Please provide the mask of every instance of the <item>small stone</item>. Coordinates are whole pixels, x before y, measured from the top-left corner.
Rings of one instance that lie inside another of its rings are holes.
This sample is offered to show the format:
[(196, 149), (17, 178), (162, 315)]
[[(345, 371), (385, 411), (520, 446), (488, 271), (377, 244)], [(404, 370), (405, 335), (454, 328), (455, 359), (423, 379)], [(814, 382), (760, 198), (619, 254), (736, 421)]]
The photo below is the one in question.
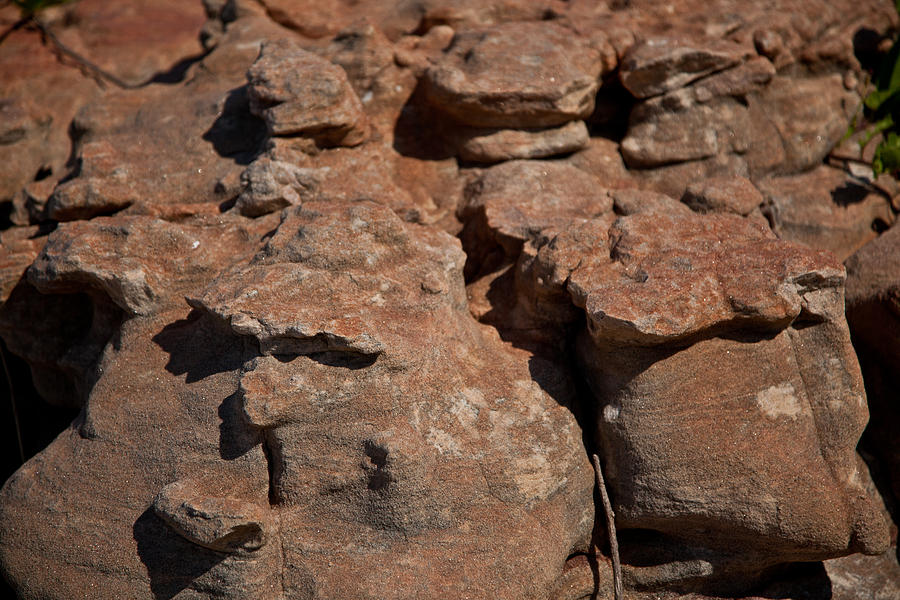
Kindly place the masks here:
[(359, 99), (353, 90), (343, 69), (301, 48), (289, 39), (266, 42), (261, 48), (260, 55), (247, 74), (252, 112), (264, 119), (273, 135), (302, 135), (313, 139), (321, 146), (355, 146), (366, 140), (369, 134), (368, 122)]
[(450, 131), (450, 136), (457, 149), (460, 159), (473, 162), (492, 163), (515, 159), (537, 159), (575, 152), (585, 147), (589, 139), (589, 134), (584, 121), (572, 121), (558, 127), (535, 129), (483, 129), (455, 128)]

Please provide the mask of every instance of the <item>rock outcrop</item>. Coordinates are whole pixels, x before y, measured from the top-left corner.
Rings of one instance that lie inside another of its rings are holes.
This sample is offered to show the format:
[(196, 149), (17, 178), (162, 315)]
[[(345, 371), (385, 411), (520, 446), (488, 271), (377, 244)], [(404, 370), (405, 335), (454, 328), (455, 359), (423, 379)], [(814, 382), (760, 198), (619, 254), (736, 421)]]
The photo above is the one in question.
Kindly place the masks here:
[[(0, 571), (19, 597), (210, 598), (442, 598), (568, 600), (611, 596), (615, 585), (609, 541), (590, 460), (598, 454), (611, 500), (629, 599), (894, 597), (900, 465), (896, 439), (898, 245), (897, 182), (860, 166), (872, 153), (841, 141), (861, 100), (867, 73), (900, 22), (891, 4), (873, 0), (780, 0), (767, 6), (714, 2), (407, 1), (363, 3), (291, 0), (131, 3), (119, 10), (84, 0), (42, 10), (36, 18), (63, 44), (129, 84), (120, 90), (25, 26), (0, 40), (0, 351), (13, 394), (9, 407), (49, 418), (17, 421), (18, 433), (56, 439), (14, 469), (0, 491)], [(50, 415), (76, 415), (69, 428), (50, 430)], [(11, 26), (19, 14), (7, 5), (0, 20)]]

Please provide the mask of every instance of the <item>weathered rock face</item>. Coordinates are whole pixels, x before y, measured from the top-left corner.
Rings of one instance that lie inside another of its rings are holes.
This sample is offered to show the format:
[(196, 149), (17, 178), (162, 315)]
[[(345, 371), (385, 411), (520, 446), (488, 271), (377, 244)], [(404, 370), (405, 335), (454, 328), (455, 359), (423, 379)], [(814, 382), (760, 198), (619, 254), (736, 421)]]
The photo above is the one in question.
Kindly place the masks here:
[(266, 121), (270, 132), (275, 135), (302, 135), (310, 137), (320, 145), (327, 146), (341, 145), (354, 146), (364, 141), (368, 133), (368, 124), (360, 102), (350, 85), (345, 72), (342, 68), (301, 49), (290, 40), (267, 42), (261, 49), (260, 55), (248, 72), (250, 103), (251, 111)]
[(885, 192), (864, 179), (851, 176), (836, 168), (821, 166), (812, 171), (795, 175), (766, 178), (759, 182), (760, 189), (767, 198), (770, 206), (768, 210), (773, 218), (773, 230), (781, 237), (833, 252), (839, 259), (844, 260), (865, 244), (877, 237), (878, 232), (894, 222), (895, 217), (890, 204), (885, 201)]
[[(454, 590), (493, 598), (515, 586), (517, 596), (541, 598), (572, 552), (587, 550), (592, 520), (591, 473), (565, 389), (544, 391), (529, 370), (528, 354), (505, 346), (475, 323), (466, 309), (459, 244), (445, 233), (405, 224), (387, 208), (367, 202), (309, 203), (288, 214), (253, 259), (246, 263), (246, 251), (272, 222), (252, 221), (253, 231), (233, 229), (238, 238), (211, 243), (204, 223), (174, 226), (147, 217), (98, 219), (55, 232), (28, 276), (44, 290), (60, 293), (77, 278), (131, 315), (102, 357), (80, 426), (56, 444), (58, 452), (82, 454), (76, 467), (117, 497), (114, 505), (76, 525), (68, 536), (78, 548), (102, 534), (107, 550), (85, 556), (94, 570), (124, 572), (112, 588), (129, 597), (182, 588), (198, 593), (213, 582), (221, 594), (266, 597), (327, 597), (353, 591), (366, 597), (384, 597), (387, 581), (401, 581), (393, 595)], [(26, 470), (4, 488), (9, 519), (33, 519), (54, 493), (32, 487)], [(155, 439), (144, 438), (139, 425), (159, 393), (158, 372), (183, 373), (166, 384), (171, 401), (152, 408), (155, 422), (164, 425)], [(142, 481), (112, 483), (104, 439), (118, 448), (119, 460), (141, 464)], [(6, 540), (11, 565), (59, 531), (51, 518), (42, 534)], [(77, 566), (56, 553), (49, 554), (73, 591), (97, 584), (96, 572), (80, 579)], [(155, 266), (188, 259), (195, 267), (173, 282), (156, 279)], [(223, 247), (238, 263), (210, 283), (209, 258)], [(121, 415), (119, 390), (125, 380), (139, 403)], [(94, 256), (87, 248), (115, 235), (109, 258)], [(130, 243), (143, 249), (147, 261), (138, 268), (129, 257)], [(220, 555), (205, 576), (192, 580), (190, 571)], [(176, 463), (147, 470), (161, 453), (176, 458)], [(177, 301), (186, 294), (197, 309), (187, 317)], [(184, 562), (185, 572), (164, 573), (168, 561)], [(14, 569), (25, 586), (36, 571)], [(373, 558), (384, 566), (374, 580), (369, 573)], [(46, 485), (61, 485), (72, 474), (65, 471)], [(150, 334), (154, 341), (150, 350), (135, 337)], [(142, 437), (116, 436), (120, 425)], [(137, 543), (136, 554), (121, 554), (120, 547)], [(61, 509), (63, 514), (82, 511), (77, 502)], [(309, 312), (295, 312), (301, 297)], [(172, 467), (178, 481), (165, 484)], [(518, 579), (513, 575), (527, 569), (532, 576)], [(53, 249), (68, 246), (65, 256)]]
[(428, 100), (464, 127), (449, 134), (463, 160), (494, 162), (515, 158), (538, 158), (571, 152), (587, 144), (587, 132), (583, 124), (573, 122), (591, 115), (603, 65), (598, 52), (563, 28), (553, 24), (531, 23), (510, 23), (486, 29), (458, 33), (437, 63), (427, 69), (424, 81)]
[(900, 229), (894, 226), (877, 239), (865, 245), (847, 260), (847, 317), (866, 380), (872, 415), (872, 421), (865, 438), (866, 447), (882, 459), (885, 471), (884, 475), (892, 490), (895, 499), (900, 498), (900, 446), (895, 435), (897, 408), (897, 366), (900, 359), (900, 345), (898, 335), (900, 327), (900, 264), (897, 251)]
[[(62, 40), (137, 88), (101, 87), (47, 49), (33, 32), (14, 31), (0, 48), (0, 202), (0, 348), (49, 404), (31, 410), (80, 412), (76, 420), (0, 489), (0, 571), (22, 598), (107, 597), (130, 598), (521, 598), (570, 600), (613, 595), (604, 519), (595, 506), (590, 454), (600, 455), (614, 510), (629, 597), (642, 600), (765, 597), (893, 596), (897, 566), (889, 511), (898, 506), (885, 481), (898, 474), (892, 401), (900, 350), (893, 349), (895, 232), (896, 182), (861, 171), (851, 142), (834, 150), (858, 104), (866, 67), (898, 18), (888, 2), (783, 0), (763, 6), (717, 2), (445, 1), (311, 3), (305, 0), (205, 0), (206, 24), (189, 16), (200, 7), (136, 2), (120, 11), (86, 0), (40, 13)], [(873, 474), (855, 451), (869, 415), (867, 389), (874, 423), (859, 447)], [(844, 259), (850, 255), (847, 302), (851, 330), (844, 317)], [(153, 23), (141, 37), (127, 24), (144, 19)]]
[[(715, 543), (712, 539), (756, 539), (742, 544), (743, 559), (758, 551), (773, 560), (826, 558), (849, 549), (879, 553), (888, 545), (887, 529), (868, 500), (859, 478), (853, 446), (866, 422), (865, 398), (842, 313), (842, 268), (830, 257), (786, 246), (736, 216), (666, 218), (654, 213), (639, 213), (620, 219), (610, 230), (611, 263), (571, 273), (568, 288), (587, 314), (587, 333), (579, 350), (596, 394), (602, 399), (597, 427), (606, 452), (620, 526), (653, 529), (688, 542)], [(811, 490), (830, 478), (829, 493), (803, 497), (802, 489)], [(732, 474), (746, 471), (755, 475), (733, 482)], [(768, 449), (765, 454), (751, 451), (757, 443)], [(698, 501), (705, 507), (699, 512), (688, 508)], [(827, 430), (827, 441), (818, 437)]]
[[(64, 176), (69, 155), (68, 127), (75, 113), (82, 104), (98, 100), (102, 93), (102, 86), (68, 64), (61, 63), (50, 48), (42, 45), (39, 35), (34, 31), (18, 30), (3, 40), (3, 59), (0, 63), (0, 130), (0, 160), (4, 165), (0, 177), (0, 201), (7, 201), (31, 180), (58, 180)], [(195, 34), (204, 21), (202, 6), (171, 0), (155, 1), (141, 0), (114, 8), (101, 0), (83, 0), (42, 12), (43, 23), (66, 45), (128, 83), (141, 83), (173, 68), (181, 61), (197, 55), (202, 51)], [(0, 22), (5, 30), (19, 17), (13, 6), (0, 8)], [(19, 224), (27, 224), (27, 217), (22, 217)], [(43, 194), (40, 200), (46, 201), (47, 195)]]

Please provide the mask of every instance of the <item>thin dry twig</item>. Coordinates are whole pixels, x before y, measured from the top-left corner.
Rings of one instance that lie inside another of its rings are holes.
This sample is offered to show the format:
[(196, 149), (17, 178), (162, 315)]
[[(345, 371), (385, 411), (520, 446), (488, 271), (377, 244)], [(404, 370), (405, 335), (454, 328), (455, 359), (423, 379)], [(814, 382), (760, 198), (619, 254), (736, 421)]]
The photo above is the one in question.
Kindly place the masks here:
[(615, 600), (622, 600), (624, 596), (620, 559), (614, 519), (615, 517), (605, 485), (599, 458), (597, 454), (593, 454), (592, 459), (595, 475), (595, 481), (599, 491), (607, 523), (607, 529), (609, 537), (611, 557), (613, 565), (614, 595)]
[(73, 60), (90, 73), (96, 78), (110, 82), (123, 89), (135, 89), (140, 87), (144, 84), (131, 84), (108, 72), (71, 49), (59, 40), (53, 32), (36, 18), (31, 16), (30, 21), (39, 31), (44, 38), (50, 40), (54, 48), (61, 54)]
[(9, 395), (13, 418), (15, 428), (17, 437), (18, 447), (22, 465), (26, 462), (25, 453), (15, 398), (12, 380), (5, 358), (5, 349), (0, 344), (0, 360), (7, 382), (9, 389)]

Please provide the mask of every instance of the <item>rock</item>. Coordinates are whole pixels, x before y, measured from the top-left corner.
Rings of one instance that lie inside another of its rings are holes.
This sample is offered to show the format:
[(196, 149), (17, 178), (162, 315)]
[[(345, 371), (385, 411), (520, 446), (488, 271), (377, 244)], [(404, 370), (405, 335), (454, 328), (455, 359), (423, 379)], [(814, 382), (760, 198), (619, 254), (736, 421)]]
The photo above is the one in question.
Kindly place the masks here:
[[(555, 0), (492, 0), (487, 2), (476, 0), (409, 0), (400, 3), (392, 2), (377, 2), (366, 5), (366, 14), (390, 39), (395, 40), (403, 35), (445, 24), (468, 28), (502, 23), (508, 21), (538, 21), (552, 10), (561, 8), (562, 3)], [(333, 35), (360, 18), (360, 8), (351, 0), (343, 0), (324, 7), (309, 0), (265, 0), (264, 5), (268, 14), (279, 23), (310, 38), (320, 38)]]
[(30, 266), (41, 250), (46, 240), (37, 226), (11, 228), (0, 233), (0, 306), (6, 301), (13, 289), (25, 274), (26, 269)]
[(704, 102), (716, 97), (727, 96), (743, 97), (752, 92), (761, 90), (768, 84), (775, 75), (776, 71), (772, 63), (764, 57), (756, 57), (727, 70), (719, 72), (702, 79), (695, 84), (691, 88), (697, 101)]
[(627, 216), (642, 213), (667, 213), (673, 216), (683, 216), (691, 214), (685, 205), (680, 204), (672, 198), (664, 194), (647, 190), (631, 189), (620, 189), (611, 192), (616, 214)]
[[(72, 63), (59, 61), (50, 44), (43, 44), (39, 35), (29, 29), (20, 29), (4, 40), (0, 68), (2, 121), (12, 126), (0, 135), (5, 141), (0, 147), (0, 160), (9, 167), (0, 174), (0, 201), (8, 199), (23, 186), (36, 177), (57, 180), (64, 176), (70, 149), (68, 126), (78, 109), (102, 95), (101, 86), (85, 75)], [(86, 0), (42, 11), (43, 22), (63, 43), (89, 60), (131, 84), (143, 83), (157, 76), (179, 76), (178, 63), (196, 58), (201, 49), (195, 38), (203, 22), (203, 9), (196, 4), (165, 0), (158, 2), (143, 0), (116, 7), (97, 0)], [(16, 139), (8, 137), (14, 131)]]
[[(173, 305), (180, 306), (187, 288), (216, 274), (218, 254), (224, 246), (237, 253), (266, 230), (256, 232), (240, 223), (222, 222), (221, 218), (199, 219), (194, 224), (173, 224), (147, 217), (115, 217), (63, 225), (40, 243), (43, 248), (0, 310), (0, 330), (10, 350), (29, 362), (38, 391), (49, 402), (63, 406), (81, 406), (94, 382), (96, 364), (106, 344), (118, 329), (122, 320), (139, 315), (151, 315)], [(265, 221), (254, 227), (265, 228)]]
[(572, 121), (559, 127), (539, 129), (477, 129), (455, 128), (448, 134), (456, 145), (460, 159), (474, 162), (491, 163), (514, 159), (543, 158), (578, 151), (587, 145), (589, 137), (584, 121)]
[(866, 381), (871, 417), (863, 442), (868, 452), (879, 458), (884, 469), (885, 482), (892, 492), (895, 500), (900, 499), (900, 445), (895, 434), (897, 423), (897, 376), (900, 363), (900, 267), (897, 250), (900, 240), (900, 230), (895, 225), (877, 238), (868, 243), (847, 259), (847, 318)]
[(492, 128), (548, 127), (587, 117), (592, 112), (601, 66), (599, 54), (571, 32), (552, 23), (523, 23), (505, 24), (486, 29), (458, 33), (438, 63), (427, 70), (425, 80), (428, 100), (461, 123), (475, 127)]
[[(128, 598), (181, 593), (270, 598), (310, 591), (323, 598), (358, 590), (361, 597), (406, 597), (411, 588), (431, 597), (453, 591), (490, 599), (511, 590), (520, 598), (545, 598), (568, 554), (588, 549), (592, 516), (592, 474), (581, 444), (581, 431), (568, 407), (575, 394), (544, 378), (549, 369), (529, 353), (507, 346), (468, 315), (458, 241), (439, 231), (403, 222), (385, 207), (368, 202), (331, 201), (288, 209), (270, 239), (251, 238), (261, 250), (251, 261), (227, 242), (214, 246), (220, 259), (227, 251), (235, 262), (210, 283), (208, 274), (185, 278), (194, 313), (170, 305), (126, 320), (102, 358), (102, 369), (87, 401), (84, 418), (1, 490), (0, 521), (29, 523), (30, 535), (4, 539), (0, 557), (16, 571), (15, 585), (43, 592), (52, 588), (41, 576), (50, 567), (76, 592), (100, 585)], [(50, 552), (48, 565), (34, 563), (34, 548), (57, 538), (61, 522), (46, 513), (50, 490), (73, 477), (75, 468), (84, 473), (51, 515), (67, 515), (102, 496), (107, 507), (68, 526), (66, 551)], [(134, 399), (123, 412), (120, 391), (126, 382)], [(369, 575), (373, 558), (383, 566), (373, 580)], [(236, 217), (261, 232), (269, 227)], [(450, 335), (459, 345), (440, 345)], [(527, 567), (529, 578), (514, 577)], [(392, 588), (387, 581), (408, 582)]]
[(257, 59), (248, 72), (250, 102), (251, 112), (265, 120), (272, 135), (300, 135), (311, 138), (320, 146), (354, 146), (364, 142), (369, 133), (368, 123), (360, 101), (351, 87), (343, 69), (303, 50), (291, 41), (285, 39), (264, 43)]
[[(55, 32), (62, 42), (89, 60), (128, 83), (134, 85), (143, 84), (157, 76), (163, 81), (179, 80), (179, 63), (197, 58), (203, 52), (196, 38), (205, 18), (203, 8), (195, 3), (185, 3), (172, 0), (139, 0), (117, 8), (104, 1), (87, 0), (64, 7), (58, 21), (60, 28)], [(66, 26), (77, 23), (77, 27)]]
[[(376, 27), (367, 21), (361, 21), (339, 32), (324, 51), (323, 56), (344, 70), (350, 83), (360, 100), (369, 122), (373, 129), (373, 137), (379, 137), (387, 143), (392, 143), (395, 128), (404, 106), (408, 103), (417, 86), (417, 71), (396, 63), (397, 49)], [(423, 37), (407, 36), (420, 41), (425, 46), (443, 38), (439, 31), (431, 30)]]
[(652, 99), (638, 105), (630, 115), (628, 133), (620, 145), (627, 165), (640, 168), (653, 167), (673, 163), (704, 159), (731, 152), (742, 154), (750, 147), (747, 133), (753, 126), (745, 106), (733, 99), (720, 98), (714, 101), (699, 103), (687, 94), (679, 92)]
[(664, 38), (655, 38), (634, 45), (624, 58), (619, 74), (622, 83), (636, 98), (646, 98), (662, 94), (682, 87), (709, 74), (721, 71), (736, 65), (749, 56), (751, 52), (748, 48), (737, 44), (714, 40), (698, 43), (694, 40), (684, 40)]
[[(406, 290), (390, 285), (391, 277), (379, 272), (389, 268), (408, 272), (409, 278), (429, 254), (440, 257), (442, 252), (441, 272), (448, 278), (463, 262), (461, 255), (442, 251), (424, 241), (415, 246), (399, 219), (387, 208), (363, 201), (349, 204), (307, 203), (284, 216), (283, 235), (273, 237), (258, 259), (261, 263), (244, 266), (202, 297), (189, 300), (194, 307), (202, 307), (228, 322), (242, 335), (250, 335), (259, 341), (261, 351), (267, 354), (291, 354), (315, 352), (343, 352), (372, 358), (389, 351), (390, 340), (399, 334), (379, 324), (395, 322), (387, 316), (400, 310), (411, 315), (435, 311), (434, 303), (453, 290), (453, 286), (422, 271), (417, 282), (418, 295), (406, 299)], [(283, 271), (285, 284), (299, 297), (313, 294), (329, 301), (304, 308), (279, 301), (270, 305), (274, 298), (283, 299), (287, 290), (269, 293), (263, 284), (277, 271)], [(357, 308), (358, 294), (349, 293), (360, 285), (373, 286), (369, 296)], [(336, 321), (329, 314), (337, 308), (343, 317)], [(407, 254), (415, 250), (425, 254), (417, 257)], [(465, 300), (458, 297), (451, 303), (458, 304)], [(261, 301), (266, 308), (255, 307)], [(389, 311), (379, 316), (379, 310)]]
[(633, 168), (659, 167), (680, 162), (704, 160), (733, 153), (748, 172), (758, 176), (772, 172), (795, 172), (809, 169), (819, 164), (845, 132), (852, 112), (859, 101), (853, 92), (848, 92), (837, 75), (801, 79), (772, 76), (771, 65), (758, 61), (749, 61), (741, 67), (729, 70), (686, 87), (640, 102), (631, 112), (627, 134), (620, 145), (627, 165)]
[(272, 517), (263, 507), (239, 498), (210, 496), (213, 486), (202, 481), (180, 480), (166, 486), (154, 500), (153, 505), (154, 512), (171, 527), (192, 543), (218, 552), (233, 553), (242, 551), (255, 552), (264, 546), (274, 534), (270, 530)]
[[(588, 321), (578, 349), (597, 401), (597, 424), (620, 533), (631, 528), (661, 532), (655, 543), (665, 546), (670, 535), (675, 541), (668, 557), (686, 568), (639, 576), (646, 585), (737, 585), (762, 565), (795, 560), (815, 560), (858, 552), (881, 554), (889, 543), (886, 524), (866, 492), (854, 449), (867, 417), (864, 391), (843, 314), (843, 269), (830, 255), (783, 243), (762, 228), (734, 215), (669, 215), (652, 210), (621, 217), (609, 231), (610, 255), (574, 267), (566, 282), (575, 304), (584, 308)], [(698, 419), (713, 418), (716, 426), (698, 426)], [(748, 478), (733, 475), (745, 471), (754, 475)]]
[(154, 85), (137, 91), (110, 93), (104, 101), (84, 107), (76, 117), (74, 128), (81, 133), (74, 149), (78, 165), (66, 181), (59, 183), (47, 201), (45, 218), (67, 221), (111, 214), (129, 208), (136, 212), (158, 210), (165, 206), (206, 203), (216, 205), (232, 200), (239, 192), (221, 184), (230, 179), (237, 181), (242, 168), (257, 152), (264, 136), (265, 126), (249, 113), (247, 97), (236, 74), (222, 74), (220, 78), (200, 76), (176, 87)]
[(468, 186), (465, 200), (459, 210), (459, 216), (466, 225), (461, 235), (468, 256), (490, 257), (491, 249), (499, 245), (507, 261), (515, 261), (527, 241), (538, 241), (567, 228), (573, 220), (595, 218), (612, 211), (612, 202), (599, 180), (569, 165), (547, 161), (511, 161), (485, 170), (482, 175)]
[[(747, 163), (743, 156), (732, 154), (720, 154), (716, 156), (701, 160), (670, 164), (650, 169), (633, 170), (629, 173), (638, 187), (677, 198), (682, 197), (688, 186), (697, 181), (711, 178), (740, 176), (746, 178), (751, 176)], [(754, 142), (751, 139), (751, 149)]]
[(307, 191), (310, 197), (333, 200), (369, 200), (389, 207), (404, 219), (413, 222), (435, 222), (447, 209), (434, 197), (451, 191), (429, 192), (421, 188), (435, 184), (434, 179), (443, 180), (442, 176), (427, 167), (428, 162), (398, 155), (390, 146), (376, 143), (367, 144), (357, 148), (336, 148), (324, 150), (312, 157), (304, 153), (305, 147), (298, 148), (291, 145), (291, 140), (277, 138), (267, 154), (275, 164), (294, 164), (318, 182), (314, 187), (311, 181)]
[(270, 213), (315, 197), (322, 177), (321, 170), (299, 167), (289, 162), (273, 160), (267, 157), (261, 157), (252, 163), (241, 175), (243, 190), (237, 200), (236, 207), (241, 214), (252, 217)]
[[(311, 3), (307, 0), (203, 0), (207, 22), (198, 28), (193, 8), (141, 1), (125, 8), (87, 0), (43, 9), (38, 17), (60, 38), (130, 82), (154, 81), (127, 91), (101, 86), (25, 28), (4, 37), (0, 76), (0, 329), (18, 407), (41, 420), (50, 445), (27, 461), (0, 489), (0, 570), (15, 594), (29, 598), (115, 597), (128, 598), (438, 598), (573, 600), (613, 594), (612, 570), (588, 457), (599, 454), (614, 507), (628, 598), (645, 600), (891, 596), (895, 529), (885, 523), (896, 510), (896, 348), (892, 234), (894, 180), (870, 177), (851, 141), (832, 151), (857, 104), (859, 83), (898, 22), (895, 9), (880, 0), (783, 0), (761, 5), (679, 0), (675, 3), (493, 0)], [(868, 242), (848, 263), (850, 324), (844, 321), (844, 257)], [(0, 6), (0, 27), (13, 24), (19, 9)], [(53, 413), (76, 419), (59, 432)]]
[(610, 189), (628, 188), (637, 186), (632, 175), (626, 167), (622, 158), (618, 143), (605, 138), (594, 137), (589, 139), (587, 146), (564, 160), (568, 163), (598, 178), (604, 186)]
[(700, 213), (717, 212), (733, 213), (742, 216), (746, 216), (758, 209), (765, 201), (760, 191), (747, 179), (739, 176), (730, 178), (722, 177), (696, 182), (688, 186), (680, 200), (695, 211)]
[(832, 252), (842, 261), (866, 243), (876, 237), (878, 230), (894, 222), (894, 216), (888, 200), (876, 189), (866, 183), (832, 167), (820, 166), (812, 171), (792, 176), (769, 177), (758, 182), (759, 188), (771, 205), (773, 229), (780, 237)]
[[(622, 266), (607, 265), (619, 274), (607, 280), (590, 268), (573, 274), (568, 285), (575, 303), (586, 308), (594, 338), (621, 344), (651, 345), (688, 341), (693, 338), (712, 335), (721, 324), (739, 328), (780, 329), (798, 317), (803, 310), (820, 311), (823, 307), (808, 305), (798, 292), (809, 285), (836, 287), (843, 281), (843, 269), (825, 254), (811, 252), (783, 245), (768, 230), (731, 215), (711, 215), (707, 217), (688, 215), (664, 215), (651, 209), (620, 220), (609, 230), (612, 261)], [(664, 232), (683, 230), (676, 242), (669, 242)], [(663, 297), (671, 299), (662, 305), (659, 300)], [(729, 268), (727, 256), (736, 263)]]
[(887, 600), (900, 594), (900, 567), (896, 559), (896, 547), (878, 557), (870, 557), (857, 555), (825, 561), (825, 566), (831, 581), (835, 600), (849, 600), (861, 597), (867, 597), (876, 600)]
[(841, 75), (834, 74), (805, 79), (797, 78), (774, 77), (771, 82), (758, 96), (752, 96), (748, 99), (752, 112), (758, 103), (759, 114), (763, 116), (775, 126), (784, 148), (785, 157), (783, 163), (776, 168), (783, 172), (797, 172), (810, 169), (821, 163), (826, 154), (834, 147), (847, 130), (851, 116), (861, 102), (855, 93), (844, 88)]

